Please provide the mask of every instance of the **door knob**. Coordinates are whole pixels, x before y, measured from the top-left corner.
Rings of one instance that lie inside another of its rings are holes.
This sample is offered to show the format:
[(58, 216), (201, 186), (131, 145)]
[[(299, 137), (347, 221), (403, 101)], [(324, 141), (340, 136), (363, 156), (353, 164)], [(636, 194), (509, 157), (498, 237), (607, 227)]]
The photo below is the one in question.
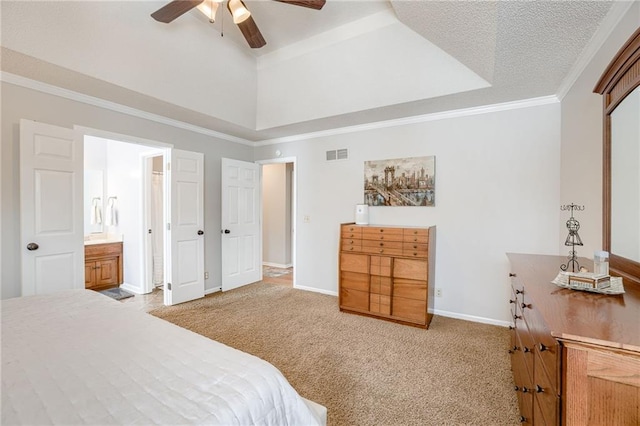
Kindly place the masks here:
[(227, 229), (226, 228), (223, 232), (226, 234), (229, 234), (231, 231)]
[(39, 245), (35, 243), (30, 243), (26, 246), (28, 250), (33, 251), (38, 249), (39, 247)]
[(199, 235), (203, 235), (204, 233), (204, 231), (200, 230), (198, 230), (197, 233)]

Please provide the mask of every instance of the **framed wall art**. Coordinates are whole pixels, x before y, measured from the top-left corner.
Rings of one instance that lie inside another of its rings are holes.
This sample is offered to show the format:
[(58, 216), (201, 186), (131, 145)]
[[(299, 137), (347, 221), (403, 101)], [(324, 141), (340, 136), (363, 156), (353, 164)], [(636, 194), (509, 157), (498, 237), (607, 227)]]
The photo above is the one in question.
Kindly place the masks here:
[(435, 156), (426, 156), (397, 159), (366, 161), (364, 169), (365, 173), (364, 180), (364, 203), (371, 206), (435, 206)]

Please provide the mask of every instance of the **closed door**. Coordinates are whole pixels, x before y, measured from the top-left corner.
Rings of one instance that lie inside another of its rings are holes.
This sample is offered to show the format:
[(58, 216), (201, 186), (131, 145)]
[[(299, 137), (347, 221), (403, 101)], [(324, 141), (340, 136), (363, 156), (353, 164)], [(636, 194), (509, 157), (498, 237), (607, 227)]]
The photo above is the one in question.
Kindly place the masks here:
[(262, 258), (260, 250), (261, 245), (260, 224), (260, 188), (259, 165), (252, 163), (222, 158), (222, 200), (221, 204), (222, 228), (222, 290), (225, 291), (258, 281), (263, 277), (261, 268)]
[(83, 205), (83, 144), (81, 139), (76, 140), (72, 130), (27, 120), (20, 120), (20, 167), (22, 295), (49, 293), (65, 289), (84, 288)]

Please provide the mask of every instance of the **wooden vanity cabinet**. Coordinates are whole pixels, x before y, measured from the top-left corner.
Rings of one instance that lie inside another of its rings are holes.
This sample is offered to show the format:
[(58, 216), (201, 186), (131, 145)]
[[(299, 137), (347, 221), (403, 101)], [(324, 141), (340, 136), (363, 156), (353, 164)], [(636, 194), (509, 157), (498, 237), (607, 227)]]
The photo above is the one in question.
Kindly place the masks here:
[(116, 287), (123, 283), (123, 255), (122, 242), (114, 242), (101, 244), (85, 245), (85, 288), (98, 291), (113, 287)]
[(420, 228), (343, 224), (341, 230), (339, 261), (339, 306), (342, 311), (371, 316), (425, 328), (430, 324), (433, 308), (433, 288), (435, 236), (435, 227)]
[[(523, 424), (538, 425), (640, 425), (640, 287), (625, 281), (625, 293), (620, 295), (605, 295), (561, 288), (551, 283), (559, 271), (559, 266), (567, 260), (560, 256), (508, 254), (511, 266), (511, 294), (510, 301), (512, 320), (510, 349), (511, 365)], [(580, 265), (588, 265), (590, 261), (581, 259)]]

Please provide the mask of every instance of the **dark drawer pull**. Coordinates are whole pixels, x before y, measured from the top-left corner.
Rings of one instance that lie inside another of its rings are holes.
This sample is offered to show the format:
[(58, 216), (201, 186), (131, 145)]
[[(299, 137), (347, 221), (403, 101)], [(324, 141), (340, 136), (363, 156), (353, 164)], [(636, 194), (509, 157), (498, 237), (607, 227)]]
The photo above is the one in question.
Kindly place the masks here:
[(524, 288), (523, 290), (517, 289), (516, 289), (515, 293), (518, 294), (524, 294)]
[(536, 385), (536, 393), (540, 393), (544, 392), (544, 390), (540, 385)]
[(522, 316), (520, 316), (516, 314), (515, 316), (514, 314), (514, 318), (515, 320), (522, 319)]
[(529, 304), (522, 303), (521, 305), (522, 309), (528, 308), (530, 309), (533, 307), (531, 306), (533, 305)]
[(524, 353), (530, 353), (531, 351), (531, 349), (527, 347), (524, 347), (523, 350)]
[(515, 327), (514, 327), (510, 325), (508, 328), (510, 330), (515, 330)]
[(549, 348), (542, 343), (540, 343), (539, 346), (539, 351), (542, 352), (549, 350), (547, 349)]
[(509, 302), (510, 304), (514, 304), (517, 302), (514, 300), (510, 299)]
[(519, 391), (521, 389), (517, 386), (515, 386), (514, 389), (515, 391)]
[(519, 417), (519, 421), (522, 423), (526, 422), (528, 420), (523, 416), (522, 415)]
[(514, 273), (509, 273), (509, 277), (515, 277), (518, 276)]
[(523, 386), (521, 390), (522, 390), (523, 393), (528, 393), (530, 392), (530, 388), (529, 390), (528, 388)]

